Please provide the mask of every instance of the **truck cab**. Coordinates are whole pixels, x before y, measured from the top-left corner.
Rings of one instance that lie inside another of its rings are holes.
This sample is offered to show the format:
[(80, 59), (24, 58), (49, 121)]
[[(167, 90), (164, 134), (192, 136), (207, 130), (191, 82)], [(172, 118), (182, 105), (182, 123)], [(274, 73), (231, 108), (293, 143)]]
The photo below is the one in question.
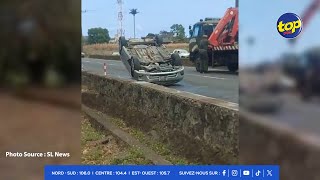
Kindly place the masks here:
[(200, 21), (196, 23), (192, 26), (189, 26), (189, 35), (190, 33), (189, 48), (190, 55), (189, 57), (191, 61), (195, 61), (196, 57), (195, 56), (194, 50), (196, 46), (200, 46), (200, 42), (203, 38), (204, 35), (206, 35), (208, 39), (220, 20), (220, 18), (205, 18), (205, 20), (201, 19), (200, 20)]

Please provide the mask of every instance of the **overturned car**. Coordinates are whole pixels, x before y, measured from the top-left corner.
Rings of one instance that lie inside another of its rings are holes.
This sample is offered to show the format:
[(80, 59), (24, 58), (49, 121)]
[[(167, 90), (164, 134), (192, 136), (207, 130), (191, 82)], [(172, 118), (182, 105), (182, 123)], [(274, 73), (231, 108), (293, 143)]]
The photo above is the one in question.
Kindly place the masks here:
[(162, 39), (158, 36), (152, 38), (134, 39), (126, 40), (125, 37), (120, 37), (119, 42), (119, 51), (121, 60), (133, 78), (139, 81), (144, 81), (164, 85), (171, 85), (176, 83), (182, 80), (184, 76), (184, 67), (182, 66), (182, 62), (178, 54), (174, 54), (170, 55), (162, 44)]

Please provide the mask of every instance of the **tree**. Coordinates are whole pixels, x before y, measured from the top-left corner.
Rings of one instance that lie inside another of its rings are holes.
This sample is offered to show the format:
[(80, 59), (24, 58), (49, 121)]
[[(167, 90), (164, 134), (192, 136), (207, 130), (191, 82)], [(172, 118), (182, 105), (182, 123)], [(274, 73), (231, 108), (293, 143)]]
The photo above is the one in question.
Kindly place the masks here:
[(130, 12), (129, 13), (133, 15), (134, 23), (134, 39), (135, 37), (135, 15), (139, 13), (137, 10), (138, 9), (130, 9)]
[(101, 28), (92, 28), (88, 30), (88, 41), (86, 41), (90, 44), (103, 43), (108, 43), (110, 40), (109, 31), (107, 29)]
[(146, 37), (148, 38), (152, 38), (156, 36), (156, 34), (150, 33), (148, 33)]
[(175, 24), (170, 27), (171, 31), (174, 35), (174, 39), (177, 41), (182, 42), (184, 41), (186, 37), (185, 34), (185, 28), (180, 24)]
[(86, 45), (88, 40), (88, 37), (84, 36), (82, 36), (82, 45)]
[(163, 30), (161, 31), (160, 31), (159, 35), (164, 38), (172, 40), (174, 36), (174, 33), (172, 32), (170, 32)]

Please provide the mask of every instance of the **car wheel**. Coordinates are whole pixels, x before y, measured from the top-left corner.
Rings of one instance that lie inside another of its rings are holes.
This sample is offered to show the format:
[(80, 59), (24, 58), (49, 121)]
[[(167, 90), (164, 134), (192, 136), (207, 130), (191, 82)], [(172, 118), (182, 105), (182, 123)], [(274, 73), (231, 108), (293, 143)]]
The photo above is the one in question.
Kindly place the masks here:
[(130, 62), (132, 63), (130, 63), (131, 69), (131, 76), (134, 77), (135, 77), (135, 70), (140, 70), (141, 68), (140, 63), (138, 59), (139, 58), (133, 57), (132, 58)]
[(155, 36), (156, 43), (159, 47), (160, 46), (163, 44), (163, 38), (158, 35)]
[(172, 61), (172, 65), (175, 66), (182, 66), (182, 62), (180, 56), (177, 54), (175, 53), (171, 55)]
[(119, 52), (120, 54), (123, 46), (127, 47), (128, 45), (127, 41), (124, 36), (121, 36), (119, 39)]

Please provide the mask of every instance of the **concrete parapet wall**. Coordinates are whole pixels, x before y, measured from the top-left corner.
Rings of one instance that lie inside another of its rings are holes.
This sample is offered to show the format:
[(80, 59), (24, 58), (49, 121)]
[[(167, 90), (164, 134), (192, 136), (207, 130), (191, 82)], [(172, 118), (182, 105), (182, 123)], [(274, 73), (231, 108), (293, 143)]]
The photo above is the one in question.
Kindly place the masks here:
[(236, 104), (183, 92), (157, 85), (148, 83), (104, 77), (84, 72), (82, 74), (82, 83), (89, 90), (82, 93), (82, 103), (89, 107), (94, 108), (109, 115), (120, 117), (130, 126), (137, 128), (147, 133), (156, 132), (157, 136), (159, 140), (169, 145), (174, 151), (183, 155), (194, 162), (205, 164), (231, 164), (238, 163), (238, 136), (239, 121), (238, 118), (238, 105)]
[(287, 180), (300, 180), (305, 179), (312, 180), (316, 180), (320, 179), (320, 139), (318, 135), (313, 135), (300, 132), (299, 131), (279, 122), (273, 121), (271, 119), (255, 115), (241, 110), (240, 117), (240, 134), (239, 139), (240, 151), (239, 162), (242, 164), (271, 164), (280, 165), (280, 170), (281, 174), (280, 179)]

